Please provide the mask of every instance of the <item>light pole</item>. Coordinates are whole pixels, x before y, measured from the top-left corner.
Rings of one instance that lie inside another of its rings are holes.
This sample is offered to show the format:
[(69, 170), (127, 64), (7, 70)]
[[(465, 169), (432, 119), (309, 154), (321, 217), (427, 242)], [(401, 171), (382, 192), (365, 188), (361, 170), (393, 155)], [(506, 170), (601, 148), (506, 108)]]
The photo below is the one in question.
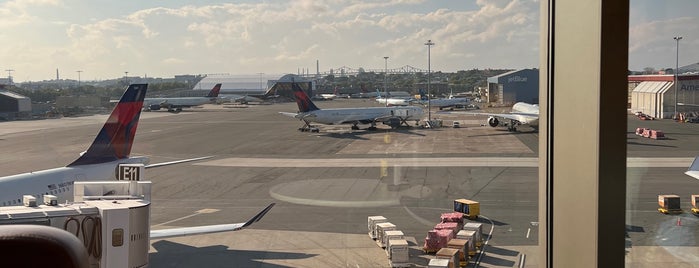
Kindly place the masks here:
[(675, 98), (674, 105), (674, 110), (673, 119), (677, 119), (677, 115), (678, 91), (678, 75), (679, 67), (678, 69), (679, 51), (679, 42), (682, 38), (681, 36), (677, 36), (673, 38), (676, 42), (676, 66), (674, 74), (674, 100)]
[(385, 59), (385, 65), (384, 82), (384, 90), (385, 102), (385, 106), (388, 107), (388, 102), (387, 85), (387, 60), (389, 57), (387, 56), (382, 57)]
[(8, 81), (10, 84), (11, 85), (13, 84), (12, 73), (12, 72), (16, 70), (12, 69), (6, 69), (5, 71), (9, 72), (8, 73)]
[(125, 79), (127, 86), (129, 84), (128, 75), (128, 71), (123, 72), (125, 73)]
[(80, 76), (81, 72), (84, 72), (81, 70), (79, 70), (75, 72), (79, 73), (78, 74), (78, 87), (80, 87), (80, 83), (81, 81)]
[(430, 64), (430, 54), (431, 46), (435, 44), (430, 40), (429, 40), (424, 44), (428, 46), (428, 69), (427, 80), (427, 84), (428, 112), (428, 119), (430, 125), (431, 123), (431, 100), (430, 81), (430, 75), (431, 71)]

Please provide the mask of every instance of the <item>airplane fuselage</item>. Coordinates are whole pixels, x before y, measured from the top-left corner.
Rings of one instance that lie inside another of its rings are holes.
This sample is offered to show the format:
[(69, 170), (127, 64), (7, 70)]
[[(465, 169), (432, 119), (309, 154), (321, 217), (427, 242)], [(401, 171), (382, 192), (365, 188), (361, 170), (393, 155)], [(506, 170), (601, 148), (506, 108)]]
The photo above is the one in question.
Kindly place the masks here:
[(22, 205), (22, 195), (32, 195), (37, 198), (37, 202), (41, 202), (44, 195), (56, 195), (59, 203), (73, 200), (73, 186), (76, 181), (116, 181), (116, 167), (120, 164), (134, 164), (141, 163), (146, 164), (149, 158), (143, 157), (132, 157), (110, 162), (97, 164), (68, 167), (63, 167), (32, 172), (19, 174), (4, 177), (0, 177), (0, 206)]
[(381, 118), (400, 117), (406, 120), (420, 120), (423, 114), (422, 108), (418, 107), (365, 107), (363, 108), (342, 108), (317, 110), (304, 113), (299, 113), (298, 117), (309, 122), (312, 122), (324, 124), (334, 124), (365, 123), (370, 123), (376, 121), (381, 121)]
[(213, 97), (182, 97), (180, 98), (148, 98), (144, 99), (144, 107), (149, 107), (152, 105), (159, 105), (163, 107), (163, 108), (168, 107), (188, 107), (197, 106), (213, 102), (217, 98)]
[(384, 104), (396, 106), (405, 106), (410, 105), (411, 101), (411, 99), (407, 98), (377, 98), (376, 101), (382, 104)]
[[(463, 98), (452, 98), (450, 99), (434, 99), (429, 101), (430, 106), (437, 107), (448, 107), (458, 105), (466, 105), (470, 103), (469, 99)], [(426, 101), (424, 101), (424, 105), (426, 105), (429, 103)]]

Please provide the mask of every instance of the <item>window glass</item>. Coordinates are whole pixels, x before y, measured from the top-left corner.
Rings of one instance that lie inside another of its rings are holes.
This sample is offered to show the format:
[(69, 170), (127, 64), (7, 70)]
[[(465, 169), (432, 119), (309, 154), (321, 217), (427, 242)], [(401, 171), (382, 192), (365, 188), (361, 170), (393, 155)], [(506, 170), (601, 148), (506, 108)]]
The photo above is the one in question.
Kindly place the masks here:
[[(6, 90), (30, 98), (30, 109), (18, 104), (16, 111), (0, 111), (0, 147), (14, 156), (0, 159), (0, 176), (65, 166), (75, 161), (95, 139), (109, 139), (112, 143), (131, 142), (99, 131), (128, 84), (148, 83), (148, 91), (139, 122), (122, 123), (135, 134), (132, 146), (114, 155), (147, 156), (152, 164), (206, 156), (210, 159), (146, 169), (139, 176), (152, 181), (151, 228), (159, 229), (245, 222), (271, 203), (278, 203), (261, 219), (243, 231), (168, 240), (151, 240), (150, 265), (194, 266), (203, 263), (244, 267), (270, 263), (288, 267), (339, 266), (377, 267), (389, 265), (385, 251), (367, 234), (376, 228), (368, 223), (371, 216), (382, 216), (402, 232), (410, 250), (409, 263), (425, 267), (450, 238), (472, 237), (474, 266), (535, 266), (538, 241), (538, 135), (540, 3), (536, 0), (462, 1), (195, 1), (145, 2), (103, 1), (98, 5), (73, 1), (12, 1), (0, 4), (0, 30), (7, 41), (0, 48), (0, 58), (7, 76), (0, 79)], [(203, 98), (220, 82), (219, 98), (201, 105), (177, 104), (185, 98)], [(125, 230), (115, 229), (111, 235), (112, 245), (121, 247)], [(462, 225), (476, 229), (480, 236), (461, 233)], [(100, 179), (113, 181), (115, 168), (111, 167)], [(328, 114), (298, 113), (313, 106)], [(73, 192), (70, 183), (50, 192)], [(95, 179), (81, 173), (69, 178)], [(307, 99), (290, 83), (298, 84)], [(373, 110), (347, 110), (370, 106)], [(432, 230), (451, 229), (451, 234)], [(468, 215), (450, 214), (457, 210)]]
[(693, 209), (696, 203), (692, 201), (692, 196), (697, 194), (698, 180), (684, 174), (697, 156), (697, 123), (699, 97), (694, 87), (699, 84), (699, 70), (696, 63), (699, 58), (699, 53), (696, 49), (699, 33), (697, 12), (692, 11), (699, 8), (699, 3), (692, 1), (657, 1), (631, 0), (630, 5), (629, 56), (628, 147), (626, 238), (626, 267), (638, 267), (656, 263), (671, 263), (675, 266), (696, 265), (695, 254), (697, 240), (694, 234), (698, 222)]

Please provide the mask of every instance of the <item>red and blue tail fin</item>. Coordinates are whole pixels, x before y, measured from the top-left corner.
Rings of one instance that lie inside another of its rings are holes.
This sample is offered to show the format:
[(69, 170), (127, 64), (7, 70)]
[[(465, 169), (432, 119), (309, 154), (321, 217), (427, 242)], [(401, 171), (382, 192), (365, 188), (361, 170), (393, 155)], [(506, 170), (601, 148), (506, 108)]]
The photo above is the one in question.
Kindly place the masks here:
[(320, 110), (311, 100), (308, 96), (299, 85), (299, 84), (294, 82), (293, 84), (292, 82), (292, 88), (293, 94), (298, 106), (299, 112), (308, 112), (318, 110)]
[(127, 89), (93, 142), (86, 152), (68, 166), (74, 166), (104, 163), (114, 161), (119, 159), (128, 158), (130, 153), (137, 127), (147, 88), (147, 84), (132, 84)]
[(207, 95), (206, 97), (210, 97), (215, 98), (213, 97), (218, 97), (222, 84), (220, 83), (219, 83), (215, 85)]

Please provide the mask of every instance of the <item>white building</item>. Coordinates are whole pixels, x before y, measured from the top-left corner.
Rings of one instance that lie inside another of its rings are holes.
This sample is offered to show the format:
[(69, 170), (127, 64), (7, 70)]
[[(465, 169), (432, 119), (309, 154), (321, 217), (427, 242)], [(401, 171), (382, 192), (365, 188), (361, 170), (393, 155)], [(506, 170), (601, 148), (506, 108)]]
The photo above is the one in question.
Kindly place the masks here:
[[(675, 84), (673, 75), (632, 75), (628, 77), (629, 85), (629, 98), (631, 112), (641, 112), (655, 118), (672, 118), (675, 111)], [(679, 75), (677, 83), (677, 113), (689, 114), (699, 112), (699, 80), (699, 75)]]

